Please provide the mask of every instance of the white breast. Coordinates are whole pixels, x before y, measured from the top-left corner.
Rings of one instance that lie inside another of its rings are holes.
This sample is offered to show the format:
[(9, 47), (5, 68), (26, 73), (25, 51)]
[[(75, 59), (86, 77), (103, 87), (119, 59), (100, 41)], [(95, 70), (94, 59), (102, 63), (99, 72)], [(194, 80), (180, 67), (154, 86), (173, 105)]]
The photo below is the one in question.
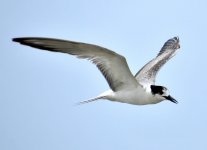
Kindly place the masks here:
[(110, 90), (106, 92), (103, 93), (108, 100), (115, 101), (119, 102), (132, 104), (137, 105), (154, 104), (159, 102), (163, 100), (158, 99), (156, 96), (152, 95), (151, 91), (148, 88), (146, 89), (139, 87), (138, 87), (130, 90), (124, 90), (116, 92), (114, 92)]

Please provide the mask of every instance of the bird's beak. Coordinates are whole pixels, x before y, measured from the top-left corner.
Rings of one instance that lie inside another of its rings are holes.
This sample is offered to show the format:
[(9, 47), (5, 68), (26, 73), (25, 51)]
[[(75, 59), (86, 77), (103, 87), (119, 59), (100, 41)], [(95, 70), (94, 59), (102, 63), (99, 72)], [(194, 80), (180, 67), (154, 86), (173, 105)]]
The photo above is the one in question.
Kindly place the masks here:
[(177, 104), (178, 102), (178, 101), (174, 99), (174, 98), (169, 95), (170, 96), (165, 96), (166, 99), (171, 101), (172, 102)]

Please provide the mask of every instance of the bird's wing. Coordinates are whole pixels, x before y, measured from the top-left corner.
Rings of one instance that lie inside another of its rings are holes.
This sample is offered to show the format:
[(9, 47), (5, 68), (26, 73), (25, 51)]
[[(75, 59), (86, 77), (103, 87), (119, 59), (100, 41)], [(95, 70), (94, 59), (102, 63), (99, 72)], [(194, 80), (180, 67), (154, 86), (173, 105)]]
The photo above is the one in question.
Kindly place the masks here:
[(113, 91), (116, 91), (127, 88), (133, 88), (139, 85), (137, 81), (131, 72), (126, 61), (125, 57), (122, 56), (112, 51), (102, 47), (90, 44), (76, 42), (72, 41), (68, 41), (56, 39), (47, 38), (25, 37), (23, 38), (14, 38), (13, 41), (18, 42), (24, 45), (30, 46), (36, 48), (55, 52), (59, 52), (66, 53), (77, 56), (78, 58), (82, 58), (87, 59), (93, 62), (98, 68), (102, 73), (106, 79), (110, 87)]
[(150, 85), (155, 84), (155, 80), (157, 73), (160, 69), (168, 60), (174, 56), (178, 48), (179, 50), (180, 46), (179, 43), (179, 39), (178, 37), (174, 37), (174, 38), (168, 40), (161, 49), (157, 56), (140, 69), (135, 76), (138, 82), (143, 85), (150, 84)]

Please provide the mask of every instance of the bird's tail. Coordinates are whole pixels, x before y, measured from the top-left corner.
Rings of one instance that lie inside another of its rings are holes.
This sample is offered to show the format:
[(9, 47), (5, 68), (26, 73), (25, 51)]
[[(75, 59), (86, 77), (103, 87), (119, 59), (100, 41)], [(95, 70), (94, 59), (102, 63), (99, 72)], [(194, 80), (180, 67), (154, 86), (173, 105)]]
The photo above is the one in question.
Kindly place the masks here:
[(106, 97), (102, 96), (99, 96), (88, 100), (82, 101), (77, 103), (77, 105), (85, 104), (88, 103), (99, 100), (100, 99), (104, 99)]
[(84, 101), (77, 103), (77, 105), (84, 104), (99, 100), (100, 99), (108, 99), (109, 96), (113, 94), (113, 91), (111, 90), (107, 90), (109, 91), (106, 91), (94, 98)]

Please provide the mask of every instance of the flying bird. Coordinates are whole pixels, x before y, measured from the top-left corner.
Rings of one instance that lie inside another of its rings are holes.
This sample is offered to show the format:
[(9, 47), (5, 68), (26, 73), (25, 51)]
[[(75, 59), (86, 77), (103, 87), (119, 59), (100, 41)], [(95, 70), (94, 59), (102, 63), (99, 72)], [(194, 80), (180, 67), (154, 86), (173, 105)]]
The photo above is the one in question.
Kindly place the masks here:
[(180, 38), (176, 37), (172, 38), (165, 42), (163, 46), (156, 57), (150, 61), (145, 65), (137, 72), (135, 76), (131, 73), (126, 60), (125, 57), (113, 51), (106, 48), (91, 44), (84, 43), (64, 40), (50, 38), (34, 37), (21, 37), (19, 38), (13, 38), (13, 41), (21, 44), (48, 51), (65, 53), (76, 56), (80, 58), (89, 60), (96, 65), (103, 75), (108, 83), (110, 89), (102, 93), (96, 97), (85, 101), (80, 102), (81, 104), (90, 102), (95, 101), (101, 99), (106, 99), (112, 101), (138, 105), (155, 104), (160, 102), (164, 100), (168, 100), (175, 103), (179, 103), (171, 96), (170, 97), (169, 91), (165, 86), (155, 85), (156, 76), (161, 67), (171, 58), (175, 55), (176, 51), (180, 48), (179, 39)]

